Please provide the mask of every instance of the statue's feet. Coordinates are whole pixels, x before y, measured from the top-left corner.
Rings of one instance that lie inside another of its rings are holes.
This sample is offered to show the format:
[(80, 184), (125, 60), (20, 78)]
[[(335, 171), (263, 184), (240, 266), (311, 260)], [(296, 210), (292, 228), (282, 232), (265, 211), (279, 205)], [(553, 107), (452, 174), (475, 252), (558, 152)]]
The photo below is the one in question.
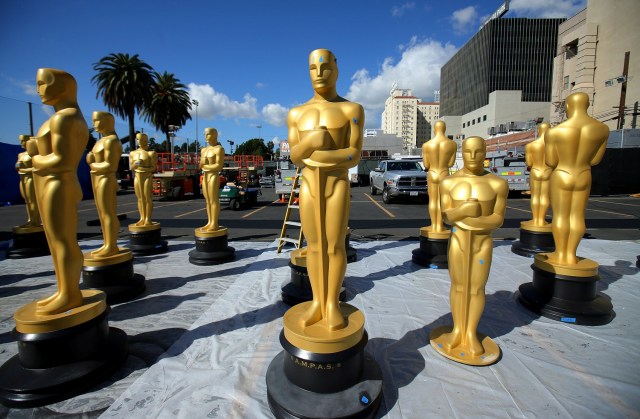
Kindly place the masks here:
[(144, 225), (144, 221), (145, 220), (141, 219), (135, 223), (134, 226), (142, 226)]
[(116, 254), (119, 252), (119, 248), (116, 246), (103, 246), (102, 248), (97, 251), (91, 253), (96, 257), (108, 257)]
[(346, 325), (345, 320), (339, 307), (339, 305), (333, 304), (328, 304), (327, 309), (326, 322), (329, 330), (332, 331), (343, 329)]
[(53, 315), (62, 313), (82, 305), (83, 299), (82, 295), (79, 289), (78, 289), (73, 292), (62, 293), (62, 292), (57, 293), (55, 298), (45, 305), (36, 308), (36, 314), (43, 315)]
[(469, 332), (466, 336), (466, 341), (467, 345), (466, 345), (469, 349), (470, 354), (473, 356), (480, 356), (485, 352), (483, 347), (476, 334)]
[(461, 344), (461, 335), (460, 330), (454, 327), (452, 331), (443, 335), (443, 346), (447, 351), (451, 351), (457, 347)]
[(314, 300), (309, 307), (301, 316), (299, 321), (302, 327), (308, 327), (318, 322), (322, 319), (322, 315), (319, 302)]
[(99, 256), (104, 249), (105, 249), (106, 245), (104, 245), (99, 248), (90, 252), (91, 255), (94, 256)]
[(46, 298), (37, 301), (37, 307), (42, 307), (48, 304), (57, 298), (59, 294), (59, 292), (57, 292), (52, 295)]

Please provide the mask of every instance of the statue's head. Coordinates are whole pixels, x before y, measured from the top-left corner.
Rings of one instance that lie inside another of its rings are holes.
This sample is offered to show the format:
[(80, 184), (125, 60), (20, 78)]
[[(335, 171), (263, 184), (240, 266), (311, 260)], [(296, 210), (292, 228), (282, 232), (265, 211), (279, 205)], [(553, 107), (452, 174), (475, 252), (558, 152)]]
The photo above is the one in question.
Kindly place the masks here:
[(319, 93), (329, 92), (334, 89), (336, 86), (338, 75), (337, 59), (332, 52), (326, 49), (316, 49), (309, 54), (309, 68), (313, 89)]
[(113, 132), (115, 125), (115, 121), (114, 117), (111, 113), (103, 111), (94, 111), (92, 115), (92, 119), (95, 130), (100, 133), (109, 132)]
[(214, 128), (206, 128), (204, 131), (205, 139), (209, 145), (217, 145), (218, 131)]
[(67, 100), (71, 99), (75, 101), (77, 92), (77, 83), (74, 77), (65, 71), (49, 68), (38, 68), (36, 80), (38, 95), (40, 96), (43, 103), (49, 105), (53, 106), (61, 100)]
[(469, 137), (462, 142), (462, 151), (464, 166), (467, 169), (474, 172), (484, 171), (483, 165), (486, 155), (486, 143), (484, 139), (480, 137)]
[(27, 143), (30, 139), (31, 138), (29, 135), (23, 134), (24, 135), (19, 135), (20, 146), (21, 145), (25, 150), (27, 147)]
[(566, 112), (568, 117), (570, 117), (581, 111), (585, 113), (589, 105), (589, 97), (586, 93), (582, 92), (578, 92), (570, 95), (566, 98)]
[(441, 120), (437, 120), (434, 124), (433, 130), (435, 135), (440, 135), (438, 134), (444, 135), (446, 130), (446, 124), (445, 122)]
[(141, 132), (136, 134), (136, 139), (137, 143), (140, 148), (145, 149), (148, 145), (148, 138), (147, 134)]
[(544, 135), (546, 131), (550, 128), (550, 124), (545, 122), (541, 122), (543, 123), (538, 124), (537, 129), (538, 133), (538, 137), (540, 137)]

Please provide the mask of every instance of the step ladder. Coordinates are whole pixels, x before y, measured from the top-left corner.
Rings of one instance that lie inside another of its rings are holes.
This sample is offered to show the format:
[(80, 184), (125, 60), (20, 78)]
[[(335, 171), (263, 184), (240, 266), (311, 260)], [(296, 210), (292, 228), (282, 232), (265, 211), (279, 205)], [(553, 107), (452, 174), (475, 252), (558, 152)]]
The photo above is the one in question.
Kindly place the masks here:
[[(294, 209), (299, 211), (299, 206), (296, 202), (299, 195), (300, 172), (300, 168), (297, 168), (295, 173), (287, 208), (285, 213), (284, 220), (280, 236), (278, 240), (277, 253), (281, 253), (282, 249), (286, 243), (292, 243), (295, 247), (297, 249), (301, 248), (304, 239), (300, 221), (294, 221), (290, 220), (292, 212)], [(286, 234), (289, 227), (299, 228), (298, 238), (296, 239), (288, 237)]]

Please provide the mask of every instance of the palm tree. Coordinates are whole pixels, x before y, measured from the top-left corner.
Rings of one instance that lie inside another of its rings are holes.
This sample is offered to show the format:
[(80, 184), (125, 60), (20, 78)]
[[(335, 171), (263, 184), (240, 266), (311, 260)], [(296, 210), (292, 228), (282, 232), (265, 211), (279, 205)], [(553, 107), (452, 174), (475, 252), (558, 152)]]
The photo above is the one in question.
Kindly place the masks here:
[(166, 71), (162, 74), (154, 72), (155, 86), (150, 103), (145, 108), (142, 114), (145, 121), (149, 122), (166, 135), (167, 144), (171, 144), (169, 134), (172, 130), (169, 126), (183, 126), (191, 117), (189, 111), (191, 108), (191, 101), (185, 85), (180, 82), (173, 74)]
[(153, 68), (139, 58), (137, 54), (131, 56), (125, 53), (113, 53), (104, 57), (94, 64), (93, 69), (98, 72), (92, 78), (92, 83), (96, 84), (98, 89), (96, 98), (102, 93), (103, 101), (110, 111), (120, 117), (128, 119), (129, 125), (129, 142), (131, 151), (135, 149), (135, 134), (134, 119), (136, 110), (139, 114), (150, 101), (153, 90), (154, 81), (152, 76)]

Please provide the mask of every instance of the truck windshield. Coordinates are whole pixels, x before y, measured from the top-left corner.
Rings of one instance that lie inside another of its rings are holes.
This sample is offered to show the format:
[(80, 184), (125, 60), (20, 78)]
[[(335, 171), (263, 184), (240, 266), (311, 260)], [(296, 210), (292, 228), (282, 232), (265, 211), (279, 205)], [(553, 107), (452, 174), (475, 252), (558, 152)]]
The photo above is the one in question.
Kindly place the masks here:
[(387, 162), (387, 171), (422, 171), (421, 166), (417, 162), (401, 161), (396, 162)]

